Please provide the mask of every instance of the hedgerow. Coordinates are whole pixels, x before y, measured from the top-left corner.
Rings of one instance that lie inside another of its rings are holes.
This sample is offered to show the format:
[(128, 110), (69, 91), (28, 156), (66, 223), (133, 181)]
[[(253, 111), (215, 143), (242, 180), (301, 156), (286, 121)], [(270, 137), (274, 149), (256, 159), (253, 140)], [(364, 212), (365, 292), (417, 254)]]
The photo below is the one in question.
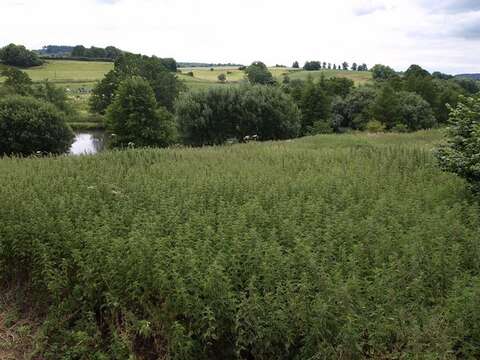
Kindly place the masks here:
[(94, 157), (72, 157), (32, 159), (6, 158), (0, 161), (0, 276), (4, 285), (15, 285), (26, 290), (24, 301), (42, 305), (46, 316), (37, 352), (47, 359), (127, 359), (133, 355), (145, 359), (253, 359), (474, 358), (479, 356), (480, 236), (480, 209), (469, 197), (462, 180), (439, 170), (430, 151), (436, 133), (420, 133), (412, 135), (353, 135), (312, 137), (294, 141), (193, 149), (109, 151)]

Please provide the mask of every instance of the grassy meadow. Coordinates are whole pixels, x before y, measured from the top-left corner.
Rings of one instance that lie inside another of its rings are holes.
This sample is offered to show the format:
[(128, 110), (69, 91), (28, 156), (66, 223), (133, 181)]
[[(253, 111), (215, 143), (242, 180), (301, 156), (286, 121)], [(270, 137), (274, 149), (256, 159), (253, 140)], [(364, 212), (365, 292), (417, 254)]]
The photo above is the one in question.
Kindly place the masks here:
[[(44, 65), (24, 70), (35, 82), (43, 81), (47, 80), (56, 84), (70, 89), (75, 92), (82, 88), (89, 90), (94, 86), (96, 82), (101, 80), (107, 72), (113, 69), (113, 63), (105, 62), (74, 61), (60, 60), (48, 60)], [(245, 73), (236, 67), (228, 67), (200, 68), (181, 68), (181, 73), (177, 76), (185, 82), (188, 88), (195, 89), (213, 86), (223, 86), (218, 81), (218, 75), (224, 73), (227, 77), (227, 83), (238, 83), (245, 79)], [(350, 78), (357, 84), (362, 84), (371, 80), (371, 72), (359, 72), (336, 70), (307, 71), (284, 68), (279, 68), (273, 67), (269, 69), (277, 80), (281, 82), (286, 74), (292, 79), (305, 79), (309, 76), (315, 79), (319, 78), (322, 74), (328, 78), (333, 76)], [(195, 75), (192, 77), (185, 74), (191, 71)]]
[(440, 171), (430, 151), (442, 137), (440, 130), (408, 134), (355, 134), (318, 136), (281, 142), (259, 143), (195, 149), (134, 150), (105, 152), (96, 156), (37, 158), (5, 158), (0, 160), (0, 278), (5, 285), (24, 289), (25, 297), (18, 296), (19, 303), (37, 304), (39, 314), (46, 314), (36, 340), (38, 352), (48, 359), (62, 353), (65, 358), (127, 359), (131, 353), (142, 359), (431, 359), (478, 358), (480, 354), (480, 210), (460, 179)]

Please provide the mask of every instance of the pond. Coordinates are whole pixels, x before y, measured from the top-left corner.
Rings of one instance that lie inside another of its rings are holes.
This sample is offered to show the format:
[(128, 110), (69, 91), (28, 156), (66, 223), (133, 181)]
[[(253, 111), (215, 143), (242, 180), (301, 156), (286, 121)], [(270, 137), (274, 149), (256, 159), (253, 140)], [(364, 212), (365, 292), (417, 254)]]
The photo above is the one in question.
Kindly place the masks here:
[(72, 155), (92, 155), (104, 150), (105, 146), (105, 141), (106, 135), (104, 131), (100, 131), (88, 131), (76, 132), (74, 141), (70, 149), (69, 154)]

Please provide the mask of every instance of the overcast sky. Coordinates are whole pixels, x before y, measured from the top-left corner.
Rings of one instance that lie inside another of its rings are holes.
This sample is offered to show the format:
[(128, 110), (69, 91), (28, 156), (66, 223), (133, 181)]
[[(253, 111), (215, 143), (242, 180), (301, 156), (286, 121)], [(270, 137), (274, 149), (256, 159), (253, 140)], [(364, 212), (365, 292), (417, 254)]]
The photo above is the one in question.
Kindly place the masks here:
[(370, 67), (376, 63), (389, 64), (397, 70), (404, 70), (409, 64), (416, 63), (430, 70), (438, 70), (450, 73), (480, 72), (480, 0), (238, 0), (34, 0), (0, 0), (0, 46), (12, 42), (36, 49), (49, 44), (61, 45), (116, 46), (125, 50), (163, 57), (173, 57), (178, 61), (221, 62), (249, 63), (259, 59), (270, 65), (279, 63), (289, 65), (294, 61), (318, 60), (335, 63), (348, 62), (367, 63)]

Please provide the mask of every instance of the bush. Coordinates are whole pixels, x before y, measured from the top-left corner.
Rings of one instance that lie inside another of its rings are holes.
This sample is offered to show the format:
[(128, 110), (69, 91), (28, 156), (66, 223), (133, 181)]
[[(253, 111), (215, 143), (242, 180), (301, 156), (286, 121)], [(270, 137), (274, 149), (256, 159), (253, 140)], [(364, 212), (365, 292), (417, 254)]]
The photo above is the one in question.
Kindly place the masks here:
[(226, 75), (223, 73), (222, 73), (218, 75), (218, 80), (222, 83), (224, 83), (227, 79)]
[(454, 173), (467, 180), (472, 186), (475, 191), (480, 191), (480, 97), (471, 98), (462, 96), (456, 108), (451, 108), (450, 114), (447, 143), (437, 149), (436, 155), (440, 165), (443, 170)]
[(70, 146), (74, 136), (72, 131), (66, 123), (64, 114), (56, 109), (53, 105), (47, 103), (33, 98), (17, 96), (9, 96), (0, 100), (0, 154), (7, 155), (16, 154), (27, 155), (34, 154), (39, 152), (44, 153), (61, 154), (67, 152)]
[(234, 138), (240, 141), (247, 135), (257, 135), (263, 140), (283, 139), (297, 137), (300, 124), (300, 112), (290, 97), (277, 88), (260, 86), (245, 86), (240, 88), (214, 88), (203, 91), (183, 94), (176, 103), (176, 116), (183, 141), (187, 144), (196, 146), (222, 144), (228, 139)]
[(370, 120), (366, 125), (366, 130), (371, 133), (375, 133), (384, 132), (385, 130), (385, 125), (379, 121), (377, 120)]
[(167, 146), (173, 142), (174, 138), (174, 127), (173, 116), (165, 109), (157, 106), (153, 90), (146, 80), (138, 77), (125, 80), (121, 83), (114, 101), (107, 111), (107, 127), (115, 135), (112, 135), (112, 146), (117, 147), (133, 146), (138, 147), (152, 146), (163, 147)]

